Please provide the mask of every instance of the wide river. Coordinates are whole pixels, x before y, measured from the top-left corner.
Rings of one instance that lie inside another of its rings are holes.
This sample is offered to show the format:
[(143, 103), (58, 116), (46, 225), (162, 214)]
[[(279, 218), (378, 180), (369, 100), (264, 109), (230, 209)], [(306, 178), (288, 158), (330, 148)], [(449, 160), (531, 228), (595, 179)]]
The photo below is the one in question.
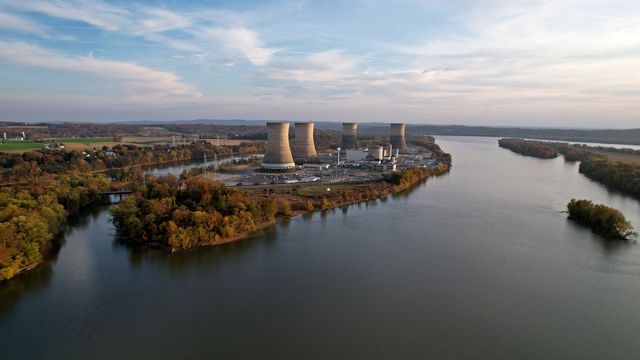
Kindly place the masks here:
[(45, 265), (0, 286), (0, 359), (131, 359), (206, 358), (229, 359), (415, 359), (437, 358), (600, 359), (636, 359), (640, 357), (640, 246), (634, 243), (608, 242), (566, 219), (565, 204), (572, 198), (588, 198), (620, 209), (640, 227), (640, 201), (608, 191), (577, 172), (577, 164), (524, 157), (498, 147), (496, 138), (438, 137), (439, 144), (455, 157), (451, 174), (431, 180), (410, 192), (378, 201), (292, 219), (237, 243), (173, 255), (127, 247), (116, 242), (106, 207), (94, 208), (73, 221), (56, 256)]

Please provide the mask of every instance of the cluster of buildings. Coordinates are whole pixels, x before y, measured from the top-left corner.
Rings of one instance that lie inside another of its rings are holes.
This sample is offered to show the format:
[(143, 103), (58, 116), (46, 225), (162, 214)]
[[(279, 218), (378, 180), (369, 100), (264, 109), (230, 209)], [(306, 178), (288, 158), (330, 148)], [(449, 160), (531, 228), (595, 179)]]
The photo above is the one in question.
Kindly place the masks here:
[[(263, 171), (274, 172), (293, 170), (297, 165), (319, 164), (319, 159), (314, 142), (314, 122), (296, 122), (294, 130), (295, 136), (293, 147), (289, 143), (289, 122), (267, 122), (267, 149), (261, 167)], [(367, 163), (377, 170), (395, 170), (395, 162), (400, 154), (407, 154), (408, 148), (405, 139), (405, 123), (390, 123), (390, 132), (389, 143), (382, 145), (374, 145), (367, 149), (360, 147), (357, 135), (357, 123), (343, 123), (342, 141), (341, 148), (338, 148), (338, 163), (341, 151), (345, 155), (344, 160), (348, 162), (359, 163)]]

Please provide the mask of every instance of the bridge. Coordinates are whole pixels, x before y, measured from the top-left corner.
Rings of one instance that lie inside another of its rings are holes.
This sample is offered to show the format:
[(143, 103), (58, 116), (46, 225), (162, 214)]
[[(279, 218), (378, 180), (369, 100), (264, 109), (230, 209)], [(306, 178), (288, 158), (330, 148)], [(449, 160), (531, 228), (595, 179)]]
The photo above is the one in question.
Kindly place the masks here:
[(102, 192), (98, 193), (99, 196), (121, 195), (133, 193), (132, 192), (132, 190), (112, 190), (114, 191), (110, 191)]
[(130, 194), (133, 192), (130, 190), (114, 190), (110, 191), (107, 191), (98, 193), (101, 202), (106, 203), (112, 203), (112, 201), (111, 196), (114, 195), (118, 196), (118, 200), (121, 201), (124, 195)]

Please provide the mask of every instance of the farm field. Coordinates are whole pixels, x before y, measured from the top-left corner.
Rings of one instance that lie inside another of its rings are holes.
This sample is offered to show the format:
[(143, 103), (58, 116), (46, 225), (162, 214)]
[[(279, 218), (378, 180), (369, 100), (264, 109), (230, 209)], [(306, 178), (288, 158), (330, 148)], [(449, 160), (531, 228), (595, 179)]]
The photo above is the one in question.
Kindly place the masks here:
[(640, 155), (628, 154), (613, 152), (595, 150), (592, 152), (599, 154), (607, 156), (608, 158), (612, 160), (619, 161), (632, 164), (640, 165)]
[(67, 144), (68, 143), (94, 143), (101, 142), (99, 143), (106, 142), (114, 142), (114, 139), (111, 137), (98, 137), (94, 138), (56, 138), (46, 139), (46, 141), (61, 143)]
[(82, 150), (96, 148), (101, 148), (104, 146), (112, 147), (119, 144), (124, 144), (120, 142), (108, 141), (105, 142), (62, 142), (65, 146), (66, 149), (77, 150)]
[(43, 143), (39, 143), (27, 141), (8, 141), (0, 144), (0, 152), (22, 152), (35, 149), (39, 149), (45, 146)]

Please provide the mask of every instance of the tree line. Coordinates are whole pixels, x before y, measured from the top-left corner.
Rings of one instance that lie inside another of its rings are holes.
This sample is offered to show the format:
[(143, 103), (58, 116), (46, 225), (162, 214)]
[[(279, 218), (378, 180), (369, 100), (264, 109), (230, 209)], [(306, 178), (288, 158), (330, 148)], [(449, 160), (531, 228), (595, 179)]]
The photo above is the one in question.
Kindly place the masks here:
[(0, 280), (9, 279), (22, 270), (35, 266), (43, 260), (43, 253), (49, 246), (52, 240), (61, 230), (63, 224), (69, 215), (77, 213), (79, 209), (98, 200), (98, 193), (109, 190), (109, 180), (102, 175), (96, 175), (76, 173), (70, 173), (62, 175), (43, 177), (33, 181), (27, 186), (6, 187), (0, 188)]
[(216, 244), (254, 231), (265, 224), (273, 221), (278, 210), (277, 202), (272, 197), (260, 201), (251, 197), (244, 191), (227, 187), (224, 184), (192, 176), (182, 180), (172, 175), (157, 177), (148, 177), (143, 187), (110, 210), (119, 238), (124, 241), (160, 247), (172, 251), (186, 249), (197, 246)]
[(505, 138), (498, 141), (500, 147), (505, 148), (522, 155), (546, 159), (550, 159), (558, 157), (559, 153), (556, 147), (545, 142), (533, 141), (529, 141), (521, 139)]
[(195, 142), (191, 144), (174, 146), (168, 145), (159, 145), (144, 147), (134, 145), (120, 144), (114, 146), (82, 151), (61, 149), (45, 149), (26, 152), (21, 154), (11, 153), (0, 153), (0, 182), (5, 183), (29, 180), (45, 174), (57, 174), (70, 171), (94, 172), (142, 165), (166, 162), (200, 160), (206, 155), (212, 160), (214, 155), (222, 157), (229, 156), (235, 153), (251, 154), (265, 152), (264, 143), (244, 143), (232, 146), (216, 146), (203, 142)]

